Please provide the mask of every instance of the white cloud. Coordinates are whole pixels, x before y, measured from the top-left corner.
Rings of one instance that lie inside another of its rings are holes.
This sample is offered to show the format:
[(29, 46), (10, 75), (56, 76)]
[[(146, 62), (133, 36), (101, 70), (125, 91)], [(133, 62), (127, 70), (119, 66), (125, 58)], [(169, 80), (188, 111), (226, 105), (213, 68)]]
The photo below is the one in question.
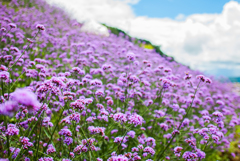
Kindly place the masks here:
[(141, 0), (120, 0), (122, 1), (129, 4), (136, 4)]
[(137, 3), (137, 1), (135, 0), (66, 0), (47, 0), (45, 1), (49, 3), (60, 7), (66, 10), (68, 13), (79, 21), (82, 22), (90, 19), (94, 19), (100, 22), (109, 23), (115, 24), (113, 22), (118, 21), (116, 22), (122, 23), (119, 21), (126, 21), (126, 20), (134, 18), (134, 14), (131, 8), (128, 4), (129, 3)]
[(149, 40), (154, 44), (162, 46), (162, 50), (168, 55), (174, 56), (177, 61), (190, 66), (195, 69), (214, 71), (221, 68), (225, 68), (229, 70), (239, 70), (240, 56), (240, 4), (234, 1), (230, 1), (224, 5), (223, 10), (220, 14), (194, 14), (189, 16), (179, 15), (174, 20), (166, 18), (137, 17), (129, 4), (134, 4), (139, 2), (139, 0), (67, 0), (47, 0), (48, 2), (65, 8), (68, 12), (70, 14), (81, 22), (90, 19), (94, 19), (98, 21), (124, 30), (131, 35), (137, 37)]
[(178, 14), (175, 18), (175, 20), (183, 20), (187, 17), (183, 14)]

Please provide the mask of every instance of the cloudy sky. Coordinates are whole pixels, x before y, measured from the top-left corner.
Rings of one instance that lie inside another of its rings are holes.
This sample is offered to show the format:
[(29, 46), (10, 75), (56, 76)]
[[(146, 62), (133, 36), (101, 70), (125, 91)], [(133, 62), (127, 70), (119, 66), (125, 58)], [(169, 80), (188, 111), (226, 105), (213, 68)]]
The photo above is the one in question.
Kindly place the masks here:
[(206, 73), (219, 76), (222, 75), (229, 77), (233, 77), (240, 76), (240, 0), (231, 1), (229, 0), (173, 0), (66, 0), (45, 0), (50, 4), (59, 6), (65, 10), (80, 22), (83, 22), (91, 19), (122, 29), (132, 36), (144, 39), (149, 40), (156, 45), (161, 45), (161, 49), (168, 55), (173, 56), (177, 61), (189, 66), (193, 69), (198, 69)]

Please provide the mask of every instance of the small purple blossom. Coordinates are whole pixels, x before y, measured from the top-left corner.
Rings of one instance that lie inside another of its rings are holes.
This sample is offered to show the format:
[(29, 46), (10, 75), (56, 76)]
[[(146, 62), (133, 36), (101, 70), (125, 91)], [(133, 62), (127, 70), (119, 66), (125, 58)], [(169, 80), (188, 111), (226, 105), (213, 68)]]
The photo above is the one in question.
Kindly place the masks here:
[(24, 89), (18, 89), (14, 92), (12, 93), (10, 98), (11, 100), (17, 102), (15, 103), (21, 104), (27, 107), (30, 112), (36, 111), (40, 106), (40, 104), (38, 100), (37, 101), (37, 96), (31, 91), (25, 88), (26, 89), (22, 88)]
[(137, 125), (142, 125), (143, 121), (143, 120), (142, 116), (141, 116), (137, 114), (132, 114), (129, 118), (129, 122), (130, 124), (134, 124), (136, 128)]
[(45, 29), (44, 25), (39, 24), (35, 26), (37, 27), (36, 28), (39, 30), (40, 30), (44, 31)]

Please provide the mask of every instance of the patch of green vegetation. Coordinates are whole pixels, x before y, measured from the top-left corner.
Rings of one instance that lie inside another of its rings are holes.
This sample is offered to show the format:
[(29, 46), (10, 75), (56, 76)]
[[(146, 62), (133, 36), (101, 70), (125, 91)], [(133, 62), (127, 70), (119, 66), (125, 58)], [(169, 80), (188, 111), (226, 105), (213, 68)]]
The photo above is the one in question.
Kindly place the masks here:
[(151, 49), (153, 49), (163, 57), (168, 58), (169, 61), (175, 61), (174, 58), (169, 56), (162, 52), (160, 48), (161, 48), (161, 46), (153, 45), (150, 41), (142, 39), (134, 38), (130, 36), (125, 32), (117, 28), (108, 26), (105, 24), (101, 24), (107, 27), (111, 32), (112, 33), (119, 36), (121, 32), (124, 36), (124, 37), (128, 37), (129, 40), (133, 42), (135, 43), (133, 44), (139, 44), (137, 45), (142, 46), (143, 43), (144, 47), (146, 46), (149, 47), (151, 46)]

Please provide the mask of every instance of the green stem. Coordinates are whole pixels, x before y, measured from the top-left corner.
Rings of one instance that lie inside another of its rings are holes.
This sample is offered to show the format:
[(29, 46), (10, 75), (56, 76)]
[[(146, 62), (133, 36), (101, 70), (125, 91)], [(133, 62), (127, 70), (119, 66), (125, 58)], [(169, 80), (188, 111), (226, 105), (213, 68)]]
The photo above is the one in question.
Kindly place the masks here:
[[(9, 136), (7, 134), (7, 146), (8, 154), (8, 158), (10, 158), (10, 151), (9, 140)], [(4, 124), (5, 122), (5, 127), (7, 130), (7, 123), (8, 119), (7, 121), (7, 116), (4, 116), (4, 122), (5, 120)]]
[[(29, 43), (28, 45), (25, 50), (24, 50), (20, 56), (17, 60), (16, 62), (15, 60), (15, 62), (8, 70), (8, 71), (14, 66), (23, 55), (28, 48), (29, 48)], [(35, 39), (38, 34), (40, 30), (40, 28), (36, 34), (33, 39)]]
[(10, 88), (10, 91), (12, 89), (14, 85), (18, 82), (19, 78), (27, 72), (23, 72), (12, 85)]
[(63, 108), (63, 109), (60, 115), (58, 120), (57, 121), (55, 125), (56, 125), (54, 128), (53, 132), (51, 134), (50, 139), (47, 144), (48, 145), (44, 148), (43, 152), (44, 152), (52, 140), (53, 134), (55, 133), (55, 129), (56, 130), (61, 119), (63, 113), (65, 109), (66, 105), (67, 106), (66, 104)]
[(2, 94), (3, 98), (4, 96), (4, 88), (3, 81), (1, 81)]
[[(134, 125), (130, 126), (130, 128), (125, 127), (127, 128), (125, 128), (126, 130), (126, 131), (121, 142), (117, 147), (118, 150), (119, 148), (119, 147), (122, 143), (128, 131), (131, 130), (131, 127)], [(103, 157), (110, 154), (114, 151), (115, 151), (116, 148), (115, 147), (112, 151), (107, 154), (106, 154), (100, 157)], [(116, 154), (118, 152), (117, 150)]]
[(210, 138), (207, 143), (206, 143), (204, 148), (203, 149), (204, 152), (207, 146), (210, 141)]
[(91, 156), (91, 151), (88, 151), (89, 159), (91, 161), (92, 161)]
[[(36, 159), (38, 159), (38, 156), (39, 144), (41, 136), (42, 123), (43, 121), (41, 116), (40, 120), (41, 124), (40, 125), (40, 130), (38, 138), (38, 142), (36, 155)], [(43, 113), (43, 115), (44, 115), (44, 114)]]
[[(31, 135), (34, 130), (40, 119), (38, 119), (34, 126), (31, 130), (27, 137), (29, 138), (30, 134)], [(44, 104), (47, 99), (45, 99), (42, 105), (39, 110), (35, 116), (35, 117), (38, 116), (39, 113), (41, 113), (40, 116), (40, 118), (43, 112), (41, 114), (42, 108)], [(31, 127), (32, 127), (33, 121), (26, 131), (23, 136), (27, 136), (26, 135)], [(17, 155), (17, 156), (14, 160), (14, 161), (17, 160), (20, 155)], [(19, 154), (21, 154), (21, 149), (22, 151), (23, 146), (22, 146), (19, 152)], [(50, 92), (51, 91), (49, 91), (46, 96), (46, 98), (47, 98)], [(11, 157), (14, 152), (12, 152), (11, 156), (9, 157)], [(50, 100), (50, 98), (48, 103), (49, 105)]]
[[(80, 128), (82, 132), (84, 137), (87, 141), (87, 143), (89, 143), (88, 139), (85, 134), (85, 133), (82, 128)], [(95, 161), (95, 157), (90, 147), (89, 146), (90, 152), (92, 152), (94, 159)], [(91, 160), (91, 155), (89, 155), (89, 156)]]
[[(194, 93), (194, 96), (190, 105), (187, 109), (187, 111), (183, 118), (182, 119), (180, 124), (177, 129), (178, 130), (180, 130), (182, 124), (185, 118), (187, 117), (190, 110), (192, 106), (193, 102), (195, 98), (196, 93), (201, 81), (202, 80), (200, 80)], [(173, 135), (171, 140), (168, 144), (160, 154), (157, 160), (160, 160), (162, 157), (164, 153), (172, 143), (173, 141), (173, 140), (177, 134), (175, 134)]]

